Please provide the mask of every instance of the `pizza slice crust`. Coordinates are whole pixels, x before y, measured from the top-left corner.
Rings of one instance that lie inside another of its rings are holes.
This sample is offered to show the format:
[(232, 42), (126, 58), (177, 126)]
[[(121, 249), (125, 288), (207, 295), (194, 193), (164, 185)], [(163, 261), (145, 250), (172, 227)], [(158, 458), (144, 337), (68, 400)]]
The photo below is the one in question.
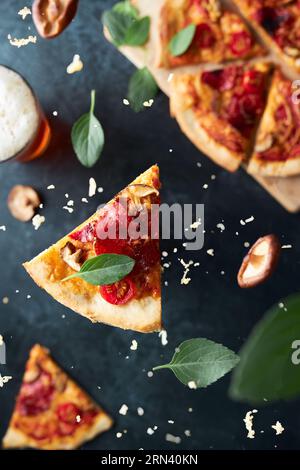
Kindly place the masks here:
[[(59, 399), (63, 396), (65, 400), (78, 402), (83, 395), (85, 403), (91, 403), (97, 411), (97, 416), (95, 416), (91, 425), (85, 425), (78, 427), (72, 435), (61, 436), (57, 436), (50, 440), (39, 440), (35, 439), (17, 427), (19, 414), (16, 408), (12, 416), (6, 433), (3, 439), (3, 448), (9, 449), (16, 448), (33, 448), (45, 450), (67, 450), (74, 449), (112, 427), (113, 423), (112, 419), (63, 371), (53, 360), (50, 356), (48, 349), (37, 344), (31, 349), (29, 358), (26, 365), (26, 370), (23, 378), (22, 385), (24, 382), (24, 378), (26, 373), (34, 371), (37, 365), (43, 365), (44, 370), (51, 374), (54, 379), (59, 376), (63, 378), (66, 384), (65, 388), (61, 393), (56, 389)], [(38, 415), (34, 415), (32, 419), (39, 426), (39, 420)], [(58, 382), (54, 384), (58, 387)]]
[[(141, 299), (133, 299), (124, 305), (113, 305), (107, 302), (101, 297), (98, 287), (87, 283), (79, 278), (62, 282), (60, 281), (74, 272), (61, 258), (60, 251), (70, 239), (68, 234), (49, 248), (31, 260), (23, 265), (26, 270), (36, 283), (39, 286), (45, 290), (56, 300), (67, 307), (88, 318), (93, 322), (98, 322), (103, 323), (124, 329), (129, 329), (145, 333), (158, 331), (162, 328), (161, 313), (161, 299), (148, 296)], [(134, 180), (131, 184), (142, 184), (153, 186), (154, 179), (157, 178), (158, 169), (155, 165)], [(98, 219), (102, 209), (87, 220), (71, 232), (79, 230), (84, 227), (88, 223)], [(115, 200), (113, 199), (107, 204), (110, 204)]]

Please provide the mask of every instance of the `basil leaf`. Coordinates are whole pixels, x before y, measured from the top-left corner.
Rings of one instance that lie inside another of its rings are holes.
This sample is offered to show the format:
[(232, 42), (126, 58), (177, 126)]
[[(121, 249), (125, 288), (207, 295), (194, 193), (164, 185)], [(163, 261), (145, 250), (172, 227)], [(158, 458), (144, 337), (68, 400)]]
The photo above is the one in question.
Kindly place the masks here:
[(132, 25), (136, 21), (135, 17), (130, 14), (124, 14), (114, 10), (105, 11), (102, 16), (102, 21), (104, 25), (108, 30), (114, 44), (118, 47), (124, 44), (125, 37), (127, 32)]
[(125, 255), (113, 254), (103, 254), (89, 259), (83, 264), (79, 272), (77, 272), (63, 279), (63, 281), (69, 280), (78, 277), (84, 280), (90, 284), (98, 286), (112, 284), (122, 279), (131, 272), (135, 264), (135, 260)]
[(91, 95), (91, 104), (90, 111), (79, 118), (72, 127), (71, 137), (73, 148), (79, 160), (85, 167), (90, 168), (97, 162), (103, 149), (105, 139), (103, 130), (101, 125), (97, 118), (94, 116), (95, 96), (95, 90), (92, 90)]
[(281, 399), (291, 399), (300, 395), (300, 368), (292, 362), (293, 348), (293, 342), (300, 339), (300, 294), (289, 297), (282, 301), (285, 308), (281, 308), (277, 305), (270, 309), (261, 321), (257, 324), (240, 353), (241, 361), (233, 376), (230, 391), (230, 396), (237, 400), (260, 404)]
[(174, 36), (169, 43), (169, 49), (171, 53), (174, 57), (179, 56), (186, 52), (189, 47), (190, 46), (195, 35), (196, 30), (196, 26), (193, 24), (191, 24), (181, 30), (176, 34)]
[(113, 6), (113, 10), (119, 13), (130, 15), (134, 18), (137, 19), (138, 17), (138, 10), (131, 4), (129, 0), (125, 0), (117, 3)]
[(204, 338), (196, 338), (185, 341), (177, 348), (173, 357), (169, 364), (154, 367), (153, 370), (168, 368), (172, 370), (177, 378), (185, 385), (190, 385), (193, 389), (192, 385), (196, 388), (206, 387), (219, 379), (235, 367), (239, 360), (239, 358), (233, 351), (222, 345)]
[(128, 29), (125, 35), (124, 42), (124, 44), (132, 46), (140, 46), (144, 45), (147, 40), (149, 35), (150, 23), (150, 17), (147, 16), (135, 21)]
[(157, 85), (152, 75), (146, 67), (137, 70), (132, 76), (129, 81), (127, 97), (131, 107), (136, 113), (144, 109), (144, 102), (148, 101), (156, 96), (158, 89)]

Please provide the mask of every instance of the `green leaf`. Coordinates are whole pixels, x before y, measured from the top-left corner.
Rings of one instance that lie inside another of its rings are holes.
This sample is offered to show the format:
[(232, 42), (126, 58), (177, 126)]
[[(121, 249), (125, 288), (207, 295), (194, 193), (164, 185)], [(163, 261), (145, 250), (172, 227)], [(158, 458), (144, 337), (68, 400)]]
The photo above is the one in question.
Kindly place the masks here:
[(204, 338), (195, 338), (183, 342), (177, 349), (170, 363), (152, 368), (155, 370), (167, 368), (172, 370), (177, 378), (184, 384), (195, 383), (195, 388), (201, 388), (206, 387), (221, 378), (238, 364), (239, 358), (233, 351), (222, 345)]
[(136, 70), (130, 79), (129, 83), (127, 96), (131, 107), (136, 113), (144, 109), (144, 102), (148, 101), (156, 96), (158, 89), (157, 85), (153, 77), (149, 71), (146, 67)]
[(84, 280), (90, 284), (97, 285), (95, 286), (112, 284), (122, 279), (131, 272), (135, 264), (135, 260), (125, 255), (113, 254), (103, 254), (89, 259), (83, 264), (79, 272), (77, 272), (63, 279), (63, 281), (69, 280), (78, 277)]
[(230, 396), (235, 399), (255, 404), (261, 404), (282, 399), (291, 399), (300, 395), (300, 367), (292, 363), (292, 356), (294, 352), (292, 345), (294, 341), (300, 339), (300, 294), (289, 297), (282, 301), (285, 308), (281, 308), (277, 305), (270, 309), (263, 318), (255, 327), (240, 353), (241, 361), (232, 378), (230, 390)]
[(124, 14), (130, 15), (134, 18), (137, 19), (138, 17), (138, 10), (131, 4), (129, 0), (125, 0), (117, 3), (113, 6), (113, 10), (119, 13)]
[(84, 166), (89, 168), (93, 166), (99, 158), (103, 149), (105, 139), (103, 130), (101, 125), (97, 118), (94, 116), (95, 96), (95, 91), (92, 89), (91, 96), (91, 104), (90, 111), (79, 118), (72, 127), (71, 137), (73, 148), (79, 160)]
[(132, 46), (140, 46), (144, 45), (147, 40), (149, 35), (150, 23), (150, 17), (147, 16), (135, 21), (128, 29), (125, 36), (124, 40), (124, 44)]
[(118, 11), (113, 10), (109, 10), (104, 12), (102, 16), (102, 21), (104, 25), (108, 30), (114, 44), (118, 47), (123, 44), (128, 30), (136, 20), (132, 15), (128, 14), (121, 13)]
[(189, 47), (191, 44), (195, 34), (196, 28), (197, 27), (193, 24), (188, 25), (188, 26), (176, 33), (169, 43), (169, 49), (171, 53), (174, 57), (179, 56), (186, 52)]

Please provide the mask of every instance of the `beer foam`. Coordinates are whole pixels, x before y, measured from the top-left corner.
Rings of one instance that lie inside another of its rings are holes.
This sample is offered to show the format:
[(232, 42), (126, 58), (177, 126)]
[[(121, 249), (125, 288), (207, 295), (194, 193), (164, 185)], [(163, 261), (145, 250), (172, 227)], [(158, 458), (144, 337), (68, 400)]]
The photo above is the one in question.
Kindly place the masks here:
[(39, 121), (39, 114), (37, 102), (30, 88), (21, 76), (12, 70), (0, 65), (0, 161), (3, 161), (17, 154), (28, 145), (33, 138), (38, 129)]

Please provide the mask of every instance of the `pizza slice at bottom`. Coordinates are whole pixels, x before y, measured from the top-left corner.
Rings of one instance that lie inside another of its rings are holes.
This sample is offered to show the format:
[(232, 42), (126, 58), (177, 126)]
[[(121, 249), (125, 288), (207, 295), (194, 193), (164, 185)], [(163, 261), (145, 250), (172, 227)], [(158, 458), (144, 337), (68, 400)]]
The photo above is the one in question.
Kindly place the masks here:
[(218, 164), (230, 171), (234, 171), (247, 159), (258, 123), (260, 117), (265, 107), (271, 67), (269, 63), (259, 63), (252, 65), (235, 65), (211, 71), (203, 71), (196, 74), (176, 74), (171, 81), (171, 87), (170, 102), (171, 112), (178, 122), (182, 130), (196, 146)]
[(300, 173), (300, 112), (299, 93), (295, 93), (292, 83), (289, 79), (285, 78), (280, 70), (276, 70), (274, 75), (266, 108), (259, 127), (253, 154), (249, 162), (248, 169), (249, 173), (265, 176), (279, 176), (283, 177), (296, 175)]
[(3, 439), (3, 448), (23, 448), (28, 447), (46, 450), (63, 450), (74, 449), (103, 432), (111, 428), (113, 423), (111, 419), (51, 358), (47, 349), (39, 345), (35, 345), (31, 350), (28, 362), (27, 362), (20, 391), (17, 398), (16, 405), (8, 429)]
[[(161, 274), (158, 221), (157, 211), (153, 207), (159, 207), (159, 168), (155, 165), (135, 179), (135, 180), (76, 229), (30, 261), (25, 263), (24, 267), (36, 283), (43, 288), (56, 300), (94, 322), (101, 322), (125, 329), (130, 329), (142, 332), (153, 332), (161, 329), (161, 288), (160, 284)], [(134, 269), (128, 276), (116, 283), (106, 286), (97, 286), (90, 284), (78, 277), (67, 281), (63, 279), (79, 271), (85, 260), (105, 253), (124, 254), (136, 260)], [(138, 233), (139, 221), (147, 219), (147, 233)], [(129, 234), (132, 229), (133, 235)]]

